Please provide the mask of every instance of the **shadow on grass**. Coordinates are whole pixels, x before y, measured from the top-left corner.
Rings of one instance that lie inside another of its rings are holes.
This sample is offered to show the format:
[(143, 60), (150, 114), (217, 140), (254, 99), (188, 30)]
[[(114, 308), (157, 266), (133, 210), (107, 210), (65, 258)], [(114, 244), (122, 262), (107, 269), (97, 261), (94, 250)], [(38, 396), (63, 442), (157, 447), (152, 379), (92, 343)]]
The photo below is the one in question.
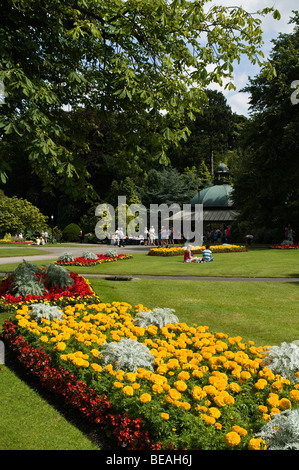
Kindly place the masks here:
[(61, 415), (65, 419), (73, 426), (74, 426), (88, 439), (101, 450), (113, 450), (117, 449), (117, 444), (111, 437), (108, 439), (104, 432), (99, 429), (99, 426), (88, 421), (79, 411), (67, 404), (65, 402), (62, 397), (58, 396), (54, 391), (44, 389), (37, 378), (30, 375), (19, 362), (12, 351), (6, 351), (5, 356), (5, 366), (9, 368), (16, 376), (35, 392)]

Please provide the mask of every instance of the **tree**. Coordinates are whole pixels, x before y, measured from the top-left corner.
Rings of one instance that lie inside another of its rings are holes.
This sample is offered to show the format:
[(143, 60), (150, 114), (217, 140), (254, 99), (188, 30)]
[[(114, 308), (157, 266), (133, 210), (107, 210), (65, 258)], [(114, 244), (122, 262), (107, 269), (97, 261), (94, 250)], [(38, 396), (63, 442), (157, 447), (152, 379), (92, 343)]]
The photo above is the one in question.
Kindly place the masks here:
[(251, 96), (250, 101), (252, 113), (252, 117), (248, 122), (243, 144), (243, 154), (238, 172), (235, 176), (234, 197), (235, 204), (241, 212), (240, 220), (246, 220), (252, 224), (258, 232), (268, 233), (268, 241), (274, 238), (276, 242), (284, 237), (284, 227), (290, 223), (298, 234), (299, 202), (298, 176), (299, 172), (299, 141), (298, 137), (299, 119), (298, 106), (292, 103), (292, 83), (299, 78), (299, 16), (297, 12), (292, 20), (295, 25), (294, 31), (289, 34), (281, 34), (273, 43), (273, 47), (270, 58), (272, 65), (276, 71), (276, 77), (269, 81), (262, 73), (251, 80), (245, 91), (249, 92)]
[(202, 107), (202, 112), (196, 115), (195, 120), (189, 124), (190, 136), (186, 142), (182, 142), (178, 148), (174, 148), (170, 154), (172, 163), (180, 169), (185, 165), (194, 165), (199, 167), (203, 162), (210, 170), (211, 175), (213, 178), (214, 170), (218, 162), (224, 161), (228, 152), (232, 149), (235, 144), (235, 134), (237, 129), (236, 122), (237, 117), (232, 111), (230, 106), (227, 103), (223, 93), (213, 90), (206, 90), (208, 102)]
[(30, 234), (33, 232), (38, 231), (39, 233), (47, 227), (47, 218), (34, 206), (26, 200), (15, 197), (11, 198), (4, 196), (6, 195), (0, 194), (0, 232), (2, 236), (7, 232), (12, 234), (28, 232)]
[(255, 16), (238, 7), (211, 6), (208, 11), (204, 11), (206, 1), (166, 0), (64, 0), (3, 0), (1, 6), (2, 22), (0, 31), (1, 65), (0, 80), (5, 86), (5, 101), (2, 105), (0, 170), (2, 175), (8, 174), (8, 163), (16, 161), (16, 155), (23, 159), (29, 159), (32, 171), (40, 177), (46, 190), (60, 189), (73, 198), (95, 197), (86, 163), (89, 147), (86, 135), (92, 130), (100, 134), (103, 121), (109, 132), (108, 148), (120, 165), (139, 168), (147, 158), (168, 165), (167, 149), (170, 145), (188, 137), (189, 132), (185, 119), (194, 119), (194, 113), (200, 112), (206, 99), (204, 90), (213, 82), (222, 84), (223, 77), (232, 77), (234, 61), (246, 54), (252, 62), (264, 63), (261, 57), (262, 32), (259, 17), (271, 13), (278, 19), (278, 12), (267, 8)]

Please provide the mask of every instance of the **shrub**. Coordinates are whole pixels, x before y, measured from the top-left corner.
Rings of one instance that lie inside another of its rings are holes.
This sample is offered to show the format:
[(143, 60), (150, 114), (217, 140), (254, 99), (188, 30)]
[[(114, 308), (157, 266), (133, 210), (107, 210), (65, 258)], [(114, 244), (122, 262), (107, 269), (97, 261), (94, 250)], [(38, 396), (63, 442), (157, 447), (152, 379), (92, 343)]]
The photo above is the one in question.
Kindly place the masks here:
[(176, 311), (174, 309), (166, 308), (156, 308), (151, 311), (138, 311), (133, 323), (142, 328), (146, 328), (150, 325), (154, 325), (161, 328), (167, 324), (172, 323), (179, 323), (179, 318), (172, 313)]
[(73, 223), (71, 223), (65, 227), (62, 233), (63, 240), (69, 242), (78, 242), (79, 240), (79, 234), (81, 229), (77, 224)]

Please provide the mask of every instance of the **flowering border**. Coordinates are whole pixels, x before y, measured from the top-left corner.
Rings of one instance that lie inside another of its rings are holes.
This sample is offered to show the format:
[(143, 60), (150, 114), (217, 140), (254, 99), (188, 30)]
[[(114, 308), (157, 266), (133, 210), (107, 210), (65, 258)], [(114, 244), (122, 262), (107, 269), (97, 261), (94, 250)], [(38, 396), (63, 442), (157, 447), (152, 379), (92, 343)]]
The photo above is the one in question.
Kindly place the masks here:
[[(160, 247), (158, 248), (151, 248), (148, 253), (149, 256), (161, 256), (163, 257), (184, 255), (185, 249), (184, 247), (170, 247), (168, 248)], [(213, 253), (225, 253), (244, 252), (248, 252), (248, 247), (241, 245), (227, 245), (229, 246), (221, 245), (210, 245), (210, 248)], [(205, 248), (205, 246), (200, 247), (192, 247), (192, 254), (202, 254), (202, 252)]]
[(270, 246), (272, 247), (270, 248), (275, 249), (299, 249), (299, 244), (295, 244), (291, 245), (288, 244), (284, 245), (278, 244), (274, 244)]
[(109, 257), (105, 255), (101, 254), (96, 254), (97, 258), (95, 259), (87, 259), (82, 256), (83, 257), (78, 257), (76, 258), (72, 261), (65, 261), (59, 260), (55, 261), (55, 263), (63, 266), (92, 266), (102, 264), (102, 263), (118, 261), (132, 258), (132, 255), (126, 254), (128, 255), (122, 254), (120, 254), (115, 257)]
[(91, 422), (99, 425), (101, 430), (112, 429), (112, 434), (119, 446), (125, 447), (129, 450), (146, 450), (152, 448), (160, 448), (159, 444), (151, 446), (148, 433), (144, 428), (141, 418), (132, 418), (126, 413), (122, 415), (113, 413), (112, 406), (106, 395), (100, 396), (92, 389), (88, 389), (86, 383), (78, 379), (75, 375), (64, 369), (60, 366), (57, 368), (52, 367), (52, 358), (41, 348), (35, 348), (25, 341), (22, 336), (17, 334), (17, 327), (9, 320), (5, 320), (3, 327), (3, 332), (0, 338), (2, 338), (10, 349), (16, 356), (19, 362), (29, 371), (31, 375), (37, 377), (41, 385), (47, 389), (55, 392), (58, 396), (62, 396), (67, 404), (72, 406), (81, 412), (83, 416)]
[(31, 295), (24, 297), (20, 296), (16, 297), (10, 294), (7, 294), (11, 281), (11, 277), (7, 276), (3, 278), (0, 287), (0, 311), (7, 310), (9, 307), (14, 306), (18, 307), (25, 303), (46, 302), (57, 303), (61, 304), (72, 303), (82, 300), (88, 301), (97, 302), (98, 298), (90, 285), (89, 281), (77, 273), (70, 272), (70, 277), (74, 282), (73, 286), (69, 287), (66, 289), (56, 287), (49, 290), (49, 292), (41, 296)]

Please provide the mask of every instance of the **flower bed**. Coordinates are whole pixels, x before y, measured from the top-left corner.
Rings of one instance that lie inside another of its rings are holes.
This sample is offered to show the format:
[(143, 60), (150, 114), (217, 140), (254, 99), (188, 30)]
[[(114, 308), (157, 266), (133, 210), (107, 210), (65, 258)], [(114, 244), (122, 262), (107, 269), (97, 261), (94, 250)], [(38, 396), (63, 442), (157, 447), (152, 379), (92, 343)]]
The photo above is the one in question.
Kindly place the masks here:
[(270, 248), (275, 249), (299, 249), (299, 244), (290, 244), (292, 245), (286, 244), (274, 244), (270, 246), (272, 247)]
[[(148, 255), (153, 256), (176, 256), (183, 255), (185, 251), (185, 247), (171, 247), (167, 248), (161, 247), (159, 248), (151, 248), (148, 253)], [(243, 252), (248, 251), (248, 247), (241, 245), (210, 245), (210, 248), (213, 253), (222, 253)], [(204, 249), (206, 245), (199, 247), (200, 246), (192, 247), (192, 254), (201, 254)]]
[[(195, 325), (191, 327), (178, 321), (160, 326), (144, 323), (147, 316), (154, 322), (154, 314), (142, 305), (132, 307), (123, 301), (110, 304), (100, 303), (92, 305), (81, 303), (65, 306), (61, 319), (33, 318), (30, 305), (21, 305), (13, 319), (5, 322), (2, 338), (16, 353), (20, 361), (48, 388), (56, 390), (69, 403), (80, 409), (83, 414), (106, 430), (111, 428), (119, 444), (130, 449), (206, 449), (210, 450), (231, 449), (264, 449), (266, 444), (257, 436), (262, 427), (279, 413), (297, 407), (299, 400), (299, 385), (272, 372), (263, 362), (266, 347), (256, 347), (253, 342), (244, 343), (241, 337), (232, 337), (226, 334), (210, 332), (208, 327)], [(124, 345), (124, 340), (131, 342), (138, 353), (134, 356)], [(147, 354), (141, 357), (138, 347), (145, 349), (152, 359), (146, 367)], [(118, 347), (121, 352), (119, 356), (115, 356)], [(164, 319), (170, 318), (167, 311)], [(141, 367), (141, 360), (146, 362)]]
[(120, 254), (116, 256), (107, 256), (102, 254), (98, 254), (97, 253), (96, 258), (92, 259), (86, 258), (83, 256), (74, 258), (74, 260), (70, 261), (57, 260), (55, 263), (64, 266), (92, 266), (108, 262), (113, 262), (132, 258), (132, 255), (130, 255)]
[[(56, 286), (50, 287), (45, 291), (43, 295), (35, 295), (29, 294), (26, 296), (21, 296), (19, 295), (15, 296), (9, 292), (13, 281), (13, 275), (11, 274), (3, 278), (0, 287), (0, 311), (5, 310), (11, 306), (15, 306), (17, 307), (25, 303), (49, 302), (54, 303), (65, 304), (73, 303), (79, 301), (93, 302), (97, 301), (97, 297), (90, 285), (88, 280), (74, 272), (70, 272), (70, 278), (72, 281), (72, 285), (63, 288)], [(45, 270), (42, 268), (37, 274), (37, 279), (43, 279)]]

